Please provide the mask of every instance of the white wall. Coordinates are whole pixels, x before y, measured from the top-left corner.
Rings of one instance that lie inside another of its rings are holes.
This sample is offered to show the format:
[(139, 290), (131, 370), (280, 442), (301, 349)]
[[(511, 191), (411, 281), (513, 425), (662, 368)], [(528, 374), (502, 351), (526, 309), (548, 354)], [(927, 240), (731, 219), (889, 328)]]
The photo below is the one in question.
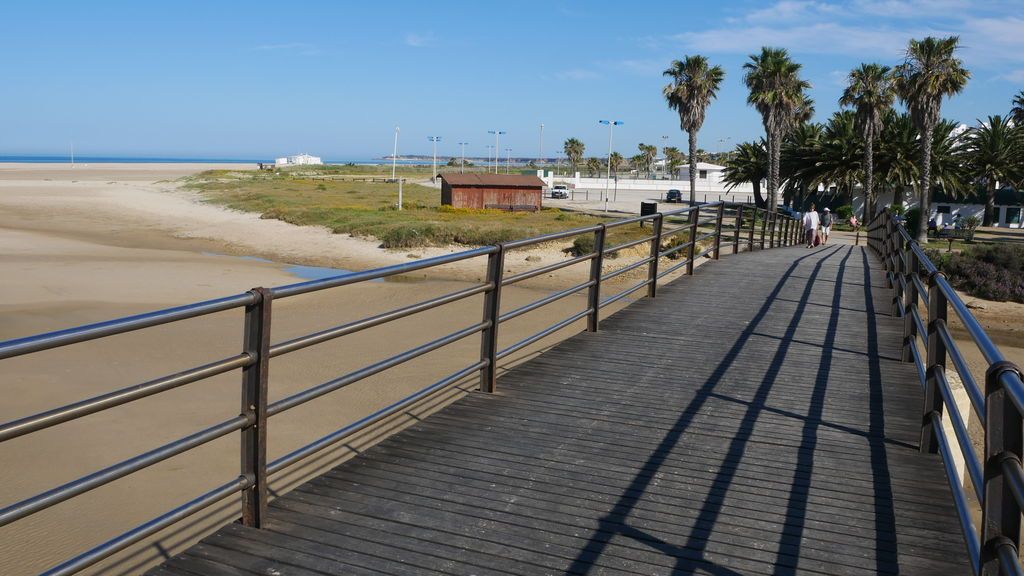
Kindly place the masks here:
[[(670, 189), (678, 189), (682, 191), (685, 199), (689, 192), (689, 180), (660, 180), (613, 177), (610, 181), (602, 177), (595, 178), (581, 177), (578, 171), (572, 176), (554, 176), (550, 173), (539, 169), (538, 174), (545, 182), (548, 187), (554, 184), (563, 184), (579, 189), (604, 190), (605, 186), (627, 191), (643, 191), (661, 194)], [(696, 189), (699, 198), (703, 193), (724, 194), (753, 195), (753, 186), (749, 182), (730, 188), (721, 181), (722, 171), (708, 171), (707, 178), (698, 178), (696, 182)]]

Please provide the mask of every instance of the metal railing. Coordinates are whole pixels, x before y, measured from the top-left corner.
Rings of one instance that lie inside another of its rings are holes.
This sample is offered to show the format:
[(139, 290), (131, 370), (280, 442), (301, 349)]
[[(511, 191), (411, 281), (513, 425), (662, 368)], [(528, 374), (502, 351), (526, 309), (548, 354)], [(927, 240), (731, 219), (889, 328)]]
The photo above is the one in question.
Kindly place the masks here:
[[(268, 475), (275, 474), (475, 373), (482, 393), (495, 391), (498, 361), (586, 317), (588, 331), (598, 331), (601, 309), (646, 288), (646, 295), (655, 298), (659, 279), (684, 268), (691, 275), (695, 261), (705, 256), (718, 259), (723, 248), (723, 223), (727, 217), (733, 221), (732, 252), (790, 245), (800, 240), (794, 219), (755, 207), (717, 202), (584, 227), (417, 261), (272, 288), (256, 288), (241, 294), (0, 343), (0, 360), (244, 307), (243, 350), (227, 358), (4, 423), (0, 423), (0, 443), (234, 370), (242, 370), (242, 412), (217, 424), (0, 509), (1, 527), (229, 434), (240, 432), (241, 468), (238, 476), (210, 491), (44, 572), (48, 576), (74, 574), (219, 501), (241, 492), (241, 520), (246, 526), (261, 527), (266, 516)], [(463, 339), (480, 334), (480, 354), (465, 367), (396, 402), (274, 460), (267, 461), (268, 418)], [(454, 332), (271, 403), (267, 401), (270, 359), (478, 295), (483, 295), (482, 320)], [(478, 258), (487, 260), (485, 281), (441, 296), (281, 342), (271, 343), (272, 303), (282, 299)], [(501, 288), (585, 261), (591, 263), (587, 280), (510, 311), (501, 313)], [(500, 324), (582, 291), (587, 292), (587, 308), (504, 348), (497, 347)], [(504, 259), (511, 250), (592, 234), (594, 251), (519, 274), (504, 276)], [(613, 246), (606, 246), (607, 231), (618, 227), (651, 223), (651, 235)], [(648, 243), (648, 257), (605, 273), (605, 256)], [(603, 282), (647, 266), (646, 278), (610, 296), (602, 297)], [(686, 241), (663, 250), (665, 241), (686, 231)], [(685, 251), (683, 259), (662, 270), (658, 263)], [(686, 215), (685, 225), (666, 230), (666, 219), (683, 222)], [(701, 225), (713, 231), (699, 234)]]
[[(868, 229), (868, 244), (881, 258), (885, 266), (888, 285), (893, 288), (892, 313), (904, 318), (903, 360), (915, 364), (924, 393), (920, 451), (941, 454), (974, 573), (987, 576), (1024, 574), (1018, 555), (1021, 533), (1021, 515), (1024, 508), (1024, 471), (1021, 464), (1024, 445), (1024, 385), (1020, 368), (1005, 358), (943, 275), (893, 214), (881, 213), (872, 220)], [(980, 459), (968, 434), (969, 414), (962, 414), (956, 404), (947, 373), (947, 364), (951, 365), (962, 382), (972, 410), (984, 426), (984, 455)], [(949, 328), (948, 315), (951, 309), (987, 364), (983, 389), (975, 379)], [(966, 472), (982, 510), (982, 526), (979, 533), (972, 519), (968, 493), (956, 466), (954, 448), (962, 454)], [(943, 416), (949, 419), (956, 446), (952, 446), (943, 429)], [(922, 317), (919, 306), (925, 305), (926, 315)]]

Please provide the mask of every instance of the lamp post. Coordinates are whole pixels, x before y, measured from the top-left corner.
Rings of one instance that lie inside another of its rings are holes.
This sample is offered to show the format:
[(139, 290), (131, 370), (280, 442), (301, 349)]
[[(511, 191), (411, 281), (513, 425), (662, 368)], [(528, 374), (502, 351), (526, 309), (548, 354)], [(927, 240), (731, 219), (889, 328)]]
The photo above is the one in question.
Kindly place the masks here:
[(506, 174), (509, 174), (510, 172), (511, 153), (512, 149), (510, 148), (506, 148), (505, 150), (507, 154), (506, 169)]
[(461, 148), (461, 164), (460, 173), (464, 173), (465, 161), (465, 146), (469, 144), (468, 142), (459, 142), (458, 144)]
[(427, 139), (433, 143), (433, 156), (432, 169), (431, 182), (435, 182), (437, 170), (436, 165), (436, 146), (437, 142), (441, 140), (441, 136), (429, 136)]
[(395, 128), (394, 142), (394, 146), (392, 160), (392, 170), (391, 179), (395, 181), (396, 175), (396, 170), (397, 148), (400, 129), (397, 125)]
[(670, 136), (666, 135), (661, 136), (663, 142), (662, 151), (664, 155), (663, 176), (666, 176), (668, 172), (668, 158), (667, 153), (664, 152), (667, 147), (667, 142), (669, 137)]
[(538, 159), (538, 163), (542, 162), (543, 156), (543, 139), (544, 125), (542, 122), (539, 126), (540, 130), (539, 145)]
[(598, 120), (600, 124), (607, 125), (609, 126), (609, 142), (608, 159), (606, 177), (606, 182), (604, 194), (604, 211), (608, 212), (608, 200), (611, 166), (611, 160), (613, 136), (613, 131), (614, 127), (625, 123), (621, 121)]
[(499, 164), (498, 155), (500, 154), (499, 141), (499, 136), (507, 133), (505, 131), (497, 130), (489, 130), (488, 133), (495, 135), (495, 143), (494, 148), (495, 152), (495, 156), (494, 173), (498, 175), (498, 162)]

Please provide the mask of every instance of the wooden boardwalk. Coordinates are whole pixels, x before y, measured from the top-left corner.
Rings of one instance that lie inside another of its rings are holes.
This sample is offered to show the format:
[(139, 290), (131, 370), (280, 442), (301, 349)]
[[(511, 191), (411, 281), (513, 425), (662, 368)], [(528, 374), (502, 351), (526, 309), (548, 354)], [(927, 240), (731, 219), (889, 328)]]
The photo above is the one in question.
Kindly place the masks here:
[(272, 503), (266, 529), (256, 530), (232, 524), (150, 572), (154, 575), (493, 574), (824, 574), (970, 574), (964, 547), (940, 459), (916, 451), (922, 398), (913, 365), (898, 362), (902, 322), (888, 316), (890, 294), (876, 260), (863, 248), (841, 245), (813, 250), (786, 248), (728, 257), (698, 268), (696, 274), (661, 288), (657, 299), (639, 301), (603, 321), (599, 334), (580, 333), (502, 377), (495, 395), (475, 393)]

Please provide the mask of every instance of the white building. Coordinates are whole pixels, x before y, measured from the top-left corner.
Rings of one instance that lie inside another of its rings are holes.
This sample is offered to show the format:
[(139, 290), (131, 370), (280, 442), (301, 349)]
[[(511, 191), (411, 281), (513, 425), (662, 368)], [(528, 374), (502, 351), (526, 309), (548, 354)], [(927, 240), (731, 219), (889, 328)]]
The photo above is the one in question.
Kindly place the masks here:
[[(702, 200), (709, 194), (716, 199), (723, 197), (727, 199), (735, 194), (745, 198), (753, 193), (753, 186), (749, 183), (743, 183), (731, 188), (723, 182), (724, 166), (709, 163), (699, 162), (697, 168), (696, 190), (698, 194), (698, 200)], [(679, 169), (674, 179), (658, 179), (638, 178), (631, 172), (621, 169), (612, 179), (617, 190), (642, 191), (654, 193), (663, 193), (671, 189), (678, 189), (684, 191), (684, 196), (689, 190), (689, 165), (684, 165)], [(564, 184), (574, 189), (587, 190), (603, 190), (607, 184), (603, 169), (600, 177), (582, 177), (578, 171), (573, 176), (556, 176), (549, 172), (538, 171), (538, 175), (543, 179), (548, 187), (554, 184)]]
[(320, 157), (316, 157), (303, 153), (298, 155), (276, 158), (275, 163), (276, 166), (281, 167), (301, 165), (322, 165), (323, 163)]

